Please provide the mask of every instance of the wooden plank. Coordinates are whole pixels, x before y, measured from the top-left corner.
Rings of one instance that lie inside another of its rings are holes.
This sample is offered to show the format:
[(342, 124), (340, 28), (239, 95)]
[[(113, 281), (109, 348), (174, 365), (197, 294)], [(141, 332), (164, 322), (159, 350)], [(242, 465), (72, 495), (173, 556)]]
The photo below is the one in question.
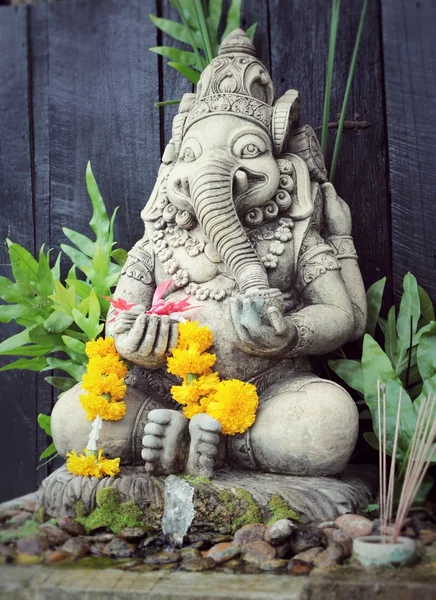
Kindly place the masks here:
[[(32, 194), (35, 222), (35, 249), (37, 253), (43, 244), (46, 250), (51, 247), (50, 164), (49, 139), (48, 96), (48, 46), (47, 3), (39, 3), (28, 11), (29, 75), (30, 100), (29, 105), (31, 129)], [(36, 387), (37, 399), (37, 413), (50, 414), (53, 406), (53, 394), (54, 390), (44, 379), (47, 373), (37, 375)], [(36, 452), (38, 458), (52, 441), (39, 426), (35, 425), (36, 433)], [(37, 477), (38, 486), (48, 474), (53, 463), (46, 466), (43, 461), (38, 464)]]
[(148, 50), (151, 41), (156, 39), (155, 29), (147, 15), (154, 10), (154, 2), (139, 0), (81, 0), (74, 2), (48, 4), (48, 10), (50, 127), (52, 240), (58, 244), (63, 240), (62, 227), (67, 225), (82, 232), (91, 232), (88, 228), (91, 210), (85, 187), (85, 170), (87, 161), (91, 160), (94, 172), (108, 208), (112, 211), (120, 205), (115, 231), (117, 241), (128, 249), (142, 234), (143, 226), (139, 215), (152, 189), (157, 172), (160, 156), (159, 116), (153, 105), (158, 96), (158, 78), (156, 62)]
[[(371, 126), (361, 131), (345, 130), (335, 181), (338, 192), (350, 205), (353, 217), (355, 243), (360, 257), (360, 266), (367, 286), (385, 275), (391, 280), (390, 213), (387, 184), (387, 152), (383, 98), (383, 77), (381, 59), (379, 0), (370, 0), (355, 75), (347, 116), (352, 119), (356, 117), (370, 122)], [(295, 0), (291, 3), (280, 0), (269, 0), (269, 9), (271, 33), (272, 75), (279, 95), (291, 87), (299, 90), (301, 97), (301, 121), (318, 128), (322, 123), (331, 3), (324, 0), (315, 0), (308, 5), (304, 0)], [(342, 2), (333, 83), (330, 120), (336, 121), (340, 111), (361, 9), (361, 2)], [(327, 163), (329, 163), (334, 143), (335, 130), (330, 130)]]
[(403, 276), (409, 270), (416, 276), (420, 284), (436, 299), (436, 240), (435, 236), (436, 218), (434, 209), (436, 177), (435, 165), (436, 157), (436, 48), (434, 42), (434, 33), (436, 26), (436, 4), (431, 0), (412, 2), (405, 0), (382, 0), (383, 46), (389, 151), (389, 165), (392, 202), (392, 229), (395, 293), (400, 295)]
[[(30, 126), (28, 114), (28, 69), (27, 16), (26, 7), (0, 7), (0, 115), (0, 169), (2, 183), (0, 191), (0, 275), (11, 277), (9, 258), (5, 250), (4, 243), (6, 236), (34, 252), (34, 217), (33, 212), (30, 143)], [(0, 402), (2, 429), (0, 437), (0, 454), (1, 472), (0, 501), (15, 497), (34, 490), (36, 485), (36, 397), (35, 374), (23, 371), (11, 371), (0, 374), (1, 389)], [(2, 325), (0, 329), (0, 342), (16, 332), (21, 328)], [(1, 365), (14, 360), (1, 357)]]

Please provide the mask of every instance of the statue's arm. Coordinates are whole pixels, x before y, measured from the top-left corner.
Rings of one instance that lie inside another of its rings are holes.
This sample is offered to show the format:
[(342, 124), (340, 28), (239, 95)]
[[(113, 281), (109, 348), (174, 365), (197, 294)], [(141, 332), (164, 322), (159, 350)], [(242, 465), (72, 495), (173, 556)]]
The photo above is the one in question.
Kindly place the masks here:
[(352, 224), (350, 210), (348, 206), (337, 194), (332, 184), (328, 183), (322, 186), (324, 201), (324, 219), (326, 230), (326, 241), (331, 246), (333, 253), (341, 265), (342, 278), (352, 303), (354, 319), (354, 332), (350, 341), (360, 338), (365, 333), (367, 317), (367, 309), (366, 292), (358, 264), (358, 258), (352, 236)]
[[(154, 268), (152, 250), (146, 232), (143, 237), (135, 245), (130, 251), (126, 262), (123, 267), (119, 281), (114, 294), (114, 299), (122, 299), (129, 303), (133, 303), (145, 307), (147, 310), (151, 305), (153, 296), (156, 286), (154, 275)], [(114, 328), (115, 324), (113, 316), (115, 310), (112, 306), (109, 311), (106, 327), (106, 335), (114, 335)]]

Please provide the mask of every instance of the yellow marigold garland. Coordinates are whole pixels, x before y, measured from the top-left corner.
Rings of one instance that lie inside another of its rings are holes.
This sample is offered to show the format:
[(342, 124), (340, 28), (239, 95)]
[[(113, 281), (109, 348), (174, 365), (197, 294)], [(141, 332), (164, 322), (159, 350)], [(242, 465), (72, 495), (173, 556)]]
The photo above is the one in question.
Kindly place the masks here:
[(216, 355), (204, 352), (209, 349), (213, 343), (213, 333), (208, 327), (199, 325), (197, 321), (187, 321), (179, 325), (179, 336), (178, 345), (173, 351), (167, 362), (169, 372), (184, 379), (182, 384), (171, 388), (171, 394), (176, 401), (183, 406), (183, 413), (188, 419), (198, 414), (206, 413), (218, 420), (221, 425), (223, 435), (234, 435), (244, 432), (254, 423), (258, 404), (258, 395), (254, 385), (238, 380), (221, 381), (217, 373), (209, 371), (216, 361)]
[(76, 475), (101, 477), (105, 475), (114, 476), (119, 472), (119, 458), (113, 459), (105, 459), (101, 449), (97, 451), (97, 444), (102, 419), (116, 421), (122, 419), (126, 413), (126, 404), (122, 401), (127, 390), (123, 379), (127, 373), (127, 368), (117, 352), (113, 338), (107, 337), (91, 341), (86, 344), (86, 353), (89, 358), (87, 371), (82, 378), (82, 387), (86, 393), (80, 395), (80, 402), (86, 413), (87, 418), (93, 422), (88, 446), (80, 456), (74, 450), (67, 455), (67, 468)]

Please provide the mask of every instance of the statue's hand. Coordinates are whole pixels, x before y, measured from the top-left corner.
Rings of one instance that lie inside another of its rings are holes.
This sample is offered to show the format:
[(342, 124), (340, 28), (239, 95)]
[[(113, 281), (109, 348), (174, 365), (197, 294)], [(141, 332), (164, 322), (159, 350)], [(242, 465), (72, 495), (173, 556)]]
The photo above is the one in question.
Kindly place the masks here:
[(326, 183), (322, 185), (322, 190), (324, 198), (324, 220), (326, 229), (325, 234), (326, 238), (333, 236), (350, 236), (352, 229), (352, 223), (350, 210), (345, 201), (338, 196), (334, 187), (331, 183)]
[(265, 309), (265, 300), (260, 296), (236, 296), (230, 299), (230, 307), (233, 324), (239, 339), (238, 345), (244, 352), (260, 356), (266, 356), (278, 354), (285, 349), (292, 346), (298, 335), (296, 328), (291, 320), (285, 318), (279, 308), (273, 304)]
[(177, 344), (178, 336), (178, 322), (170, 319), (167, 315), (162, 316), (145, 314), (145, 307), (138, 305), (128, 311), (124, 311), (116, 317), (113, 330), (116, 349), (123, 358), (145, 368), (158, 368), (165, 365), (166, 357)]

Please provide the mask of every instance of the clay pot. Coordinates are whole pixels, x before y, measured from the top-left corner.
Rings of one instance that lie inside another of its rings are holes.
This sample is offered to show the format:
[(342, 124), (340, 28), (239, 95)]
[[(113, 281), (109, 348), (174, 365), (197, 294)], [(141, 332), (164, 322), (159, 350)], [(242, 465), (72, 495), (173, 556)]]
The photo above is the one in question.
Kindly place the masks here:
[(416, 545), (415, 541), (409, 538), (403, 537), (399, 537), (395, 543), (390, 542), (382, 543), (382, 536), (364, 536), (353, 540), (353, 555), (363, 566), (385, 566), (389, 565), (396, 566), (402, 566), (412, 561), (415, 557)]

